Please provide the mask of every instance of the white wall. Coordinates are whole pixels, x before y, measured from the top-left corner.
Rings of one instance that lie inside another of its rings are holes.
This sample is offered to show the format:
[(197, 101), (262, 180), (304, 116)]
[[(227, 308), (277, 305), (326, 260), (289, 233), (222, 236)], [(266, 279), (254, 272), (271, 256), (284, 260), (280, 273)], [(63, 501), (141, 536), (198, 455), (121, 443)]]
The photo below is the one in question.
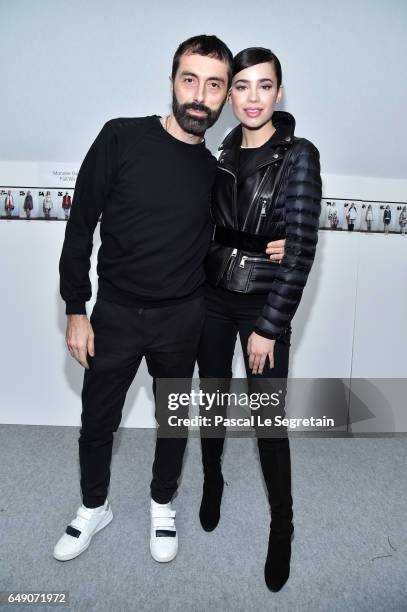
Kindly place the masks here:
[[(285, 3), (261, 0), (254, 5), (235, 1), (213, 2), (197, 5), (181, 0), (171, 3), (124, 0), (115, 4), (102, 0), (81, 3), (76, 0), (16, 0), (12, 2), (0, 0), (2, 76), (0, 111), (0, 186), (23, 181), (21, 161), (68, 163), (76, 168), (103, 123), (111, 117), (166, 113), (169, 107), (168, 82), (172, 56), (179, 42), (196, 33), (215, 33), (227, 42), (234, 53), (248, 45), (270, 46), (281, 58), (286, 92), (283, 109), (292, 112), (297, 119), (297, 134), (309, 137), (320, 149), (325, 197), (406, 201), (407, 125), (402, 119), (407, 99), (404, 68), (407, 46), (404, 30), (407, 14), (407, 4), (398, 0), (331, 3), (320, 0)], [(298, 377), (407, 377), (405, 354), (406, 287), (405, 270), (406, 237), (321, 232), (316, 262), (294, 323), (291, 375)], [(65, 349), (65, 311), (58, 292), (58, 264), (65, 226), (63, 222), (0, 221), (0, 319), (2, 323), (0, 420), (4, 423), (79, 425), (80, 394), (83, 371)], [(151, 384), (143, 365), (128, 395), (122, 424), (126, 426), (153, 426)], [(214, 150), (234, 121), (227, 107), (217, 125), (208, 134), (207, 143)], [(244, 375), (240, 355), (235, 355), (235, 375)], [(391, 317), (393, 335), (381, 323), (384, 313)]]
[[(281, 59), (286, 93), (283, 107), (296, 116), (298, 133), (314, 141), (321, 151), (324, 173), (373, 177), (405, 178), (407, 123), (402, 120), (407, 102), (407, 85), (405, 77), (407, 3), (403, 0), (344, 0), (337, 2), (322, 0), (301, 1), (259, 0), (249, 4), (241, 0), (207, 0), (203, 3), (178, 0), (166, 3), (159, 0), (120, 0), (114, 3), (109, 0), (0, 0), (2, 91), (0, 99), (1, 121), (0, 160), (41, 161), (76, 161), (82, 159), (91, 141), (107, 119), (119, 116), (132, 116), (166, 112), (169, 104), (168, 88), (172, 57), (178, 44), (190, 36), (201, 33), (216, 34), (229, 45), (233, 53), (252, 45), (271, 47)], [(214, 147), (234, 120), (228, 110), (211, 132), (208, 141)]]
[[(357, 233), (320, 231), (316, 258), (300, 307), (294, 318), (290, 373), (294, 378), (343, 378), (346, 382), (352, 377), (375, 378), (407, 378), (407, 363), (405, 358), (407, 283), (401, 281), (405, 276), (407, 236)], [(1, 388), (1, 423), (76, 425), (80, 423), (80, 398), (83, 370), (66, 349), (64, 304), (59, 295), (58, 263), (64, 236), (65, 225), (64, 221), (0, 221), (1, 296), (0, 315), (2, 323), (2, 340), (0, 356)], [(154, 426), (151, 383), (144, 362), (127, 396), (122, 425), (146, 427)], [(346, 197), (357, 190), (359, 179), (352, 177), (333, 178), (325, 174), (323, 181), (324, 193), (331, 193), (334, 185), (336, 197)], [(380, 200), (389, 192), (396, 196), (399, 183), (370, 179), (370, 189), (365, 189), (365, 199), (372, 199), (373, 191)], [(91, 276), (96, 294), (96, 255), (100, 240), (98, 229), (95, 236)], [(241, 351), (239, 345), (234, 360), (234, 375), (244, 377)], [(392, 334), (381, 323), (384, 311), (390, 317)], [(395, 413), (404, 415), (404, 409), (395, 405)], [(89, 315), (94, 301), (87, 304)]]

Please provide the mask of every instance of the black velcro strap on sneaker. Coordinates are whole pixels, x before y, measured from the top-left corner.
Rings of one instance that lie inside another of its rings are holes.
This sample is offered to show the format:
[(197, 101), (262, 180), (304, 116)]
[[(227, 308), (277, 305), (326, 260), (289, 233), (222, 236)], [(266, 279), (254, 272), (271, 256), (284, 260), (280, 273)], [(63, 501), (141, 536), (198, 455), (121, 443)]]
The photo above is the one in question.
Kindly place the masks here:
[(81, 536), (81, 531), (75, 528), (70, 525), (68, 525), (66, 529), (66, 533), (74, 537), (79, 538), (80, 534)]
[(176, 533), (176, 531), (168, 530), (157, 530), (155, 531), (156, 537), (175, 537)]

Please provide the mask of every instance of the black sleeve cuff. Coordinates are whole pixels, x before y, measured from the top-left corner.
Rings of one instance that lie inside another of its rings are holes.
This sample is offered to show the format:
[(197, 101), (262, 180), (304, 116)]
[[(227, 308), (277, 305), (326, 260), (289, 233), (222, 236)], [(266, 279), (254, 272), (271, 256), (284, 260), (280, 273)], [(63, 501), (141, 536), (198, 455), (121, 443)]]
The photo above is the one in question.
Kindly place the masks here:
[(66, 302), (66, 315), (71, 314), (87, 314), (86, 309), (86, 302)]
[(265, 332), (257, 327), (256, 326), (254, 330), (256, 334), (257, 334), (268, 339), (276, 339), (282, 334), (270, 333)]

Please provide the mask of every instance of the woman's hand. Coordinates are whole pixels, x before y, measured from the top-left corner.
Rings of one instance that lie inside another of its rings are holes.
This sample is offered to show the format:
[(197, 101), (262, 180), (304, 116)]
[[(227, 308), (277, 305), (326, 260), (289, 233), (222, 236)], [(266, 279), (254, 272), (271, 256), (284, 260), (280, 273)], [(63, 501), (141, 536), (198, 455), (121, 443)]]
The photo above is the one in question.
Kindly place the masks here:
[(278, 240), (272, 241), (267, 244), (266, 253), (270, 255), (270, 260), (280, 262), (284, 255), (285, 245), (285, 239)]
[(249, 367), (252, 371), (253, 374), (262, 374), (267, 356), (269, 356), (270, 368), (274, 368), (274, 350), (275, 340), (265, 338), (253, 332), (248, 338), (247, 352), (249, 359)]

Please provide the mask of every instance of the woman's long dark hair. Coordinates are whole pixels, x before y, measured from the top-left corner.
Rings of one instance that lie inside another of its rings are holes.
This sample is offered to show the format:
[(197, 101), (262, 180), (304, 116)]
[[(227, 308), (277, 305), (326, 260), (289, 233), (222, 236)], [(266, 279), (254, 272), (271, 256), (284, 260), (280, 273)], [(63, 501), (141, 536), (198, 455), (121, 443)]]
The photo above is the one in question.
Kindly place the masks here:
[(271, 62), (274, 67), (277, 79), (277, 90), (280, 86), (282, 81), (282, 71), (280, 62), (276, 55), (269, 49), (261, 47), (250, 47), (239, 52), (233, 59), (232, 75), (233, 77), (240, 71), (257, 64), (267, 62)]

